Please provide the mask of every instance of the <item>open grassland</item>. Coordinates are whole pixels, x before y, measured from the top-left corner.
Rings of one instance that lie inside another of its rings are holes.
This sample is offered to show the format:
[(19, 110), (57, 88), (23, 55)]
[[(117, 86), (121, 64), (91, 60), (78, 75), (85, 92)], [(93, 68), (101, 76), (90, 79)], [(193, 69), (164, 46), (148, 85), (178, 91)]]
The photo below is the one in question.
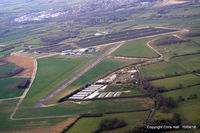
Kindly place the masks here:
[(180, 55), (194, 53), (200, 52), (200, 45), (190, 41), (190, 42), (179, 43), (173, 44), (164, 45), (156, 46), (156, 48), (159, 52), (163, 54), (164, 58), (164, 59), (168, 60), (171, 57), (177, 55), (175, 56)]
[(172, 61), (177, 64), (183, 68), (187, 71), (191, 71), (200, 69), (200, 54), (195, 55), (185, 56), (173, 59)]
[(171, 97), (175, 99), (176, 100), (178, 100), (178, 97), (181, 96), (186, 99), (191, 95), (193, 94), (197, 94), (199, 98), (200, 96), (200, 85), (197, 86), (189, 87), (183, 89), (171, 91), (163, 93), (163, 95), (167, 97)]
[[(167, 92), (162, 94), (167, 97), (171, 97), (177, 100), (179, 96), (182, 96), (185, 100), (181, 102), (179, 102), (176, 108), (172, 109), (172, 111), (171, 112), (180, 114), (183, 123), (192, 124), (197, 124), (199, 121), (200, 117), (199, 113), (200, 107), (200, 101), (199, 103), (200, 97), (200, 86), (195, 86), (191, 87), (178, 90)], [(197, 95), (197, 99), (186, 99), (191, 95), (192, 95), (195, 94)]]
[[(16, 106), (18, 100), (10, 100), (8, 101), (1, 101), (0, 104), (1, 109), (0, 112), (0, 132), (6, 133), (13, 132), (50, 132), (55, 132), (56, 130), (58, 131), (63, 129), (63, 127), (59, 127), (69, 118), (59, 118), (45, 119), (27, 120), (10, 120), (10, 115)], [(67, 124), (63, 125), (65, 127), (66, 125)], [(60, 128), (62, 129), (59, 129)]]
[[(156, 110), (155, 114), (154, 114), (152, 119), (154, 120), (161, 119), (168, 119), (172, 118), (173, 113), (181, 114), (180, 115), (181, 119), (181, 123), (183, 124), (190, 125), (195, 125), (199, 123), (200, 115), (199, 117), (200, 101), (199, 103), (200, 97), (200, 86), (198, 85), (199, 86), (195, 86), (173, 91), (163, 93), (164, 96), (167, 97), (171, 97), (176, 101), (177, 101), (179, 96), (183, 96), (181, 97), (184, 98), (184, 101), (178, 102), (176, 107), (170, 110), (170, 112), (166, 113), (165, 113), (160, 110)], [(198, 95), (196, 99), (186, 99), (190, 96), (194, 94)], [(189, 130), (189, 132), (194, 133), (198, 130)], [(176, 133), (182, 133), (182, 131), (180, 131)]]
[(167, 74), (174, 74), (175, 72), (180, 73), (182, 73), (186, 71), (181, 67), (179, 65), (175, 64), (172, 62), (161, 62), (159, 63), (154, 64), (143, 66), (141, 67), (140, 70), (142, 74), (143, 77), (146, 78), (165, 76)]
[(65, 81), (70, 78), (86, 66), (91, 62), (94, 60), (91, 58), (68, 57), (62, 56), (55, 56), (53, 57), (43, 58), (38, 60), (38, 69), (35, 80), (34, 81), (30, 90), (26, 96), (24, 100), (23, 105), (33, 105), (48, 94), (55, 89)]
[(49, 116), (54, 116), (59, 115), (57, 116), (66, 115), (73, 115), (91, 113), (100, 113), (111, 112), (128, 111), (144, 109), (148, 109), (153, 106), (153, 101), (149, 98), (125, 98), (121, 99), (110, 99), (102, 100), (84, 101), (80, 102), (70, 101), (66, 101), (57, 105), (43, 108), (24, 108), (20, 109), (16, 112), (16, 116), (13, 117), (20, 118), (32, 117)]
[(186, 87), (191, 85), (200, 84), (200, 76), (199, 76), (192, 74), (187, 74), (185, 75), (179, 76), (168, 78), (157, 80), (151, 81), (150, 83), (155, 86), (158, 87), (165, 87), (167, 89), (173, 89), (179, 87), (180, 83), (182, 86), (182, 87)]
[(170, 119), (174, 116), (173, 115), (172, 113), (164, 113), (160, 110), (156, 110), (152, 118), (152, 120), (157, 120), (166, 119)]
[(120, 56), (135, 57), (157, 57), (158, 55), (151, 49), (146, 45), (147, 42), (153, 39), (154, 38), (146, 38), (144, 39), (129, 41), (128, 42), (124, 44), (118, 49), (113, 53), (110, 55), (115, 56)]
[(73, 82), (67, 87), (56, 96), (52, 99), (51, 100), (50, 102), (57, 102), (60, 98), (64, 97), (69, 94), (83, 86), (92, 82), (96, 80), (101, 77), (107, 73), (119, 68), (123, 66), (128, 65), (128, 64), (137, 62), (138, 61), (123, 60), (109, 59), (105, 59), (87, 72), (80, 77), (75, 81)]
[(166, 62), (166, 61), (158, 63), (148, 65), (144, 66), (141, 67), (140, 70), (144, 78), (152, 78), (169, 75), (173, 75), (177, 73), (191, 72), (191, 71), (200, 69), (200, 54), (195, 55), (185, 56), (175, 58), (171, 60)]
[(144, 111), (142, 112), (134, 112), (126, 113), (108, 114), (104, 115), (101, 117), (82, 118), (73, 126), (66, 132), (68, 133), (80, 133), (78, 132), (85, 133), (91, 133), (96, 130), (97, 130), (101, 121), (101, 120), (109, 118), (114, 118), (123, 119), (127, 124), (128, 125), (122, 128), (111, 130), (105, 131), (102, 133), (121, 133), (133, 128), (135, 126), (138, 124), (143, 123), (146, 118), (149, 112), (148, 111)]
[(142, 93), (139, 89), (135, 88), (134, 89), (126, 90), (128, 91), (123, 91), (123, 93), (119, 96), (133, 96), (142, 95)]
[(108, 87), (103, 91), (106, 92), (111, 92), (109, 91), (116, 92), (121, 92), (123, 93), (119, 96), (130, 96), (143, 95), (141, 91), (142, 90), (140, 90), (137, 88), (132, 84), (128, 85), (119, 85), (121, 86), (117, 85), (113, 85), (112, 87), (112, 85)]
[(134, 96), (143, 95), (141, 91), (142, 90), (140, 90), (137, 88), (132, 84), (123, 84), (125, 85), (121, 84), (123, 85), (110, 85), (104, 90), (101, 92), (121, 92), (123, 93), (119, 96), (123, 96), (121, 97), (126, 96)]
[[(181, 115), (182, 122), (188, 124), (198, 124), (200, 119), (199, 111), (200, 109), (200, 101), (199, 103), (200, 98), (193, 100), (188, 100), (184, 102), (180, 102), (182, 103), (178, 104), (178, 108), (177, 106), (176, 108), (172, 110), (172, 112), (177, 113)], [(199, 98), (199, 95), (198, 96)]]
[(7, 78), (5, 79), (0, 79), (0, 92), (1, 96), (0, 94), (0, 99), (9, 98), (21, 96), (24, 91), (24, 89), (10, 88), (7, 87), (18, 82), (19, 81), (24, 80), (24, 78)]

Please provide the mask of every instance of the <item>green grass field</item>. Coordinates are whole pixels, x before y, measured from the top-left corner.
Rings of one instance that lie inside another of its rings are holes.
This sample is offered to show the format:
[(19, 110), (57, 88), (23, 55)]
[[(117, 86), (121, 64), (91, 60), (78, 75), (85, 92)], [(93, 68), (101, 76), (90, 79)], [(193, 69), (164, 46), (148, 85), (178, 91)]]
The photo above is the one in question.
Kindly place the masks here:
[(142, 95), (142, 93), (139, 89), (135, 88), (133, 89), (131, 89), (130, 92), (124, 92), (119, 96), (131, 96)]
[(180, 55), (192, 53), (196, 53), (200, 51), (200, 45), (197, 44), (193, 42), (183, 42), (185, 43), (181, 43), (166, 45), (156, 46), (156, 49), (161, 53), (164, 55), (164, 59), (167, 60), (171, 57), (175, 55)]
[(36, 117), (45, 116), (53, 116), (70, 115), (74, 116), (75, 115), (89, 113), (102, 113), (109, 112), (128, 111), (144, 109), (150, 109), (148, 108), (152, 107), (153, 101), (149, 98), (124, 98), (122, 99), (111, 99), (101, 100), (87, 101), (77, 102), (77, 103), (73, 101), (66, 101), (57, 105), (43, 108), (25, 108), (19, 109), (16, 113), (16, 118)]
[(24, 91), (24, 89), (10, 88), (12, 89), (8, 88), (5, 87), (9, 87), (8, 86), (15, 83), (21, 80), (24, 80), (24, 78), (8, 78), (4, 79), (0, 79), (0, 92), (1, 96), (0, 94), (0, 99), (9, 98), (21, 96)]
[(162, 94), (167, 97), (171, 97), (175, 99), (176, 101), (180, 95), (181, 96), (186, 99), (188, 98), (186, 97), (188, 97), (192, 94), (197, 94), (200, 98), (200, 86), (198, 85), (199, 86), (188, 87), (183, 89), (172, 91), (166, 92)]
[(123, 119), (126, 123), (127, 121), (127, 126), (126, 126), (122, 128), (117, 129), (108, 131), (104, 131), (103, 133), (121, 133), (133, 128), (135, 126), (138, 124), (143, 123), (146, 118), (149, 112), (147, 111), (143, 111), (145, 112), (137, 112), (125, 113), (121, 113), (105, 115), (102, 117), (85, 118), (81, 118), (78, 122), (67, 131), (67, 133), (91, 133), (96, 130), (97, 130), (101, 120), (103, 119), (110, 118), (116, 118)]
[(166, 119), (170, 119), (174, 116), (173, 115), (172, 113), (164, 113), (160, 110), (156, 110), (152, 118), (152, 120), (157, 120)]
[(146, 78), (152, 77), (156, 78), (155, 77), (165, 76), (165, 75), (178, 73), (191, 72), (191, 71), (200, 69), (200, 54), (198, 54), (196, 55), (184, 56), (172, 59), (171, 61), (166, 61), (158, 63), (148, 65), (144, 66), (141, 67), (140, 70), (142, 74), (142, 76)]
[(161, 87), (162, 86), (166, 88), (167, 89), (173, 89), (177, 87), (179, 87), (180, 83), (182, 86), (183, 87), (187, 87), (187, 86), (196, 84), (200, 83), (200, 76), (199, 76), (192, 74), (187, 74), (185, 75), (179, 76), (168, 78), (157, 80), (151, 81), (150, 83), (155, 86), (157, 87)]
[[(162, 93), (165, 97), (172, 97), (175, 101), (179, 99), (177, 98), (180, 96), (182, 96), (185, 100), (181, 102), (177, 102), (177, 106), (175, 108), (171, 109), (169, 113), (165, 113), (160, 110), (156, 110), (155, 114), (154, 114), (152, 119), (154, 120), (163, 119), (168, 119), (172, 118), (174, 112), (175, 113), (180, 114), (182, 124), (189, 125), (194, 125), (199, 123), (200, 117), (199, 113), (200, 107), (200, 101), (199, 103), (200, 97), (200, 86), (198, 85), (199, 86), (195, 86), (173, 91)], [(191, 100), (186, 99), (192, 94), (197, 94), (197, 99), (189, 99)], [(197, 129), (193, 130), (188, 130), (188, 132), (194, 133), (198, 133), (199, 130), (195, 130)], [(168, 132), (171, 133), (181, 133), (185, 131), (179, 130), (181, 131), (173, 132)]]
[(172, 61), (183, 68), (187, 71), (191, 71), (200, 69), (200, 54), (195, 55), (185, 56), (173, 59)]
[(144, 39), (129, 41), (121, 46), (121, 47), (111, 54), (113, 56), (122, 56), (137, 57), (157, 57), (158, 55), (151, 49), (147, 46), (146, 47), (146, 43), (152, 39), (154, 38), (146, 38)]
[(178, 65), (172, 62), (161, 62), (159, 63), (154, 64), (143, 66), (141, 67), (140, 70), (142, 74), (142, 76), (146, 78), (149, 77), (147, 78), (152, 77), (156, 77), (165, 76), (167, 74), (174, 74), (175, 72), (180, 73), (186, 72), (185, 71), (185, 69), (184, 69)]
[(44, 97), (65, 81), (81, 70), (83, 68), (95, 59), (89, 58), (70, 57), (58, 56), (54, 56), (56, 57), (51, 57), (39, 59), (38, 62), (38, 68), (37, 72), (36, 77), (29, 92), (28, 93), (25, 98), (22, 105), (26, 106), (28, 105), (32, 105), (34, 104)]
[(195, 124), (199, 123), (200, 117), (199, 113), (200, 107), (200, 101), (199, 103), (200, 98), (193, 100), (188, 100), (179, 104), (177, 108), (173, 109), (172, 112), (177, 113), (181, 115), (182, 122), (188, 124)]
[(10, 118), (9, 118), (11, 114), (15, 108), (17, 104), (18, 100), (10, 100), (8, 101), (0, 101), (0, 108), (1, 106), (0, 113), (0, 131), (1, 133), (16, 132), (30, 132), (33, 130), (35, 130), (35, 132), (41, 131), (41, 132), (46, 129), (46, 131), (50, 130), (54, 126), (62, 122), (63, 122), (69, 118), (60, 118), (44, 119), (26, 120), (10, 120)]
[[(183, 123), (191, 124), (195, 124), (199, 122), (200, 117), (199, 113), (200, 107), (200, 101), (199, 103), (200, 97), (200, 86), (193, 86), (195, 87), (191, 87), (178, 90), (167, 92), (162, 94), (166, 97), (171, 97), (177, 100), (179, 96), (181, 96), (186, 100), (177, 104), (179, 105), (171, 111), (171, 112), (180, 114)], [(197, 94), (198, 98), (196, 99), (188, 100), (187, 98), (192, 94)]]
[(61, 98), (67, 95), (68, 95), (74, 91), (80, 88), (80, 87), (92, 82), (96, 80), (107, 73), (123, 66), (128, 65), (128, 64), (137, 62), (138, 61), (123, 60), (109, 59), (105, 59), (87, 72), (80, 77), (75, 81), (72, 83), (62, 91), (56, 96), (49, 101), (50, 103), (52, 102), (56, 102)]

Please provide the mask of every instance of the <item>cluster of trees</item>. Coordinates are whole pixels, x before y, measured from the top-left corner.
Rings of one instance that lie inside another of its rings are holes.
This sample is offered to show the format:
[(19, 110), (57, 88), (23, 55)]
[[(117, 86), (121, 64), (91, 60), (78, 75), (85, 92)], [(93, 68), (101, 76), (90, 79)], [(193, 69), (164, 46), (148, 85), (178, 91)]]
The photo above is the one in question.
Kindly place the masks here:
[(155, 99), (155, 106), (160, 109), (161, 109), (165, 112), (167, 112), (170, 110), (168, 109), (175, 108), (177, 104), (176, 103), (173, 98), (170, 97), (166, 98), (161, 95), (160, 92), (166, 91), (167, 90), (163, 87), (156, 87), (152, 85), (146, 81), (143, 81), (143, 84), (142, 89), (144, 89), (149, 96)]
[(148, 81), (144, 80), (143, 79), (143, 84), (140, 86), (138, 87), (140, 88), (146, 91), (146, 92), (150, 97), (154, 98), (161, 92), (162, 92), (166, 91), (166, 88), (164, 87), (156, 87), (149, 83)]
[(21, 80), (23, 81), (19, 82), (19, 86), (18, 84), (17, 88), (22, 89), (24, 89), (28, 87), (30, 83), (30, 80)]
[[(188, 96), (187, 99), (188, 100), (197, 99), (198, 97), (198, 95), (196, 94), (192, 94)], [(181, 96), (179, 96), (177, 102), (182, 102), (186, 100), (186, 99)]]
[(162, 37), (158, 39), (153, 42), (155, 46), (156, 44), (158, 46), (162, 45), (166, 45), (180, 43), (185, 42), (190, 40), (183, 40), (178, 38), (174, 36), (168, 36), (166, 37)]
[(169, 112), (169, 110), (176, 107), (177, 105), (173, 98), (169, 97), (166, 98), (161, 95), (157, 95), (156, 98), (156, 107), (162, 109), (164, 113), (165, 112)]
[(192, 94), (187, 98), (189, 100), (193, 99), (197, 99), (198, 95), (197, 97), (197, 94)]
[(124, 120), (116, 118), (106, 118), (108, 119), (103, 119), (100, 123), (99, 128), (95, 131), (92, 133), (99, 133), (106, 130), (112, 130), (113, 129), (125, 127), (127, 124)]
[(134, 128), (126, 132), (127, 133), (158, 133), (165, 132), (171, 130), (175, 130), (173, 129), (163, 129), (165, 128), (157, 129), (150, 129), (147, 127), (152, 126), (177, 126), (181, 125), (181, 122), (180, 115), (179, 115), (175, 113), (171, 119), (167, 119), (157, 120), (152, 121), (146, 124), (144, 124), (137, 126)]

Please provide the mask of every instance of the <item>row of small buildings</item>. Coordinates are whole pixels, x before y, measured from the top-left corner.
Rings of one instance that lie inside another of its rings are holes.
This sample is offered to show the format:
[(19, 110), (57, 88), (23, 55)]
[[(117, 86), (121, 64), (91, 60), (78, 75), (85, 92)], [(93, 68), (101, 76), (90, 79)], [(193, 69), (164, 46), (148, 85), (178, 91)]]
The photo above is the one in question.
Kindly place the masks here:
[(98, 95), (99, 95), (99, 91), (102, 90), (103, 90), (108, 86), (106, 85), (90, 85), (92, 86), (87, 86), (89, 87), (85, 88), (79, 92), (75, 94), (68, 98), (71, 99), (76, 99), (80, 100), (87, 99), (92, 99)]
[(98, 85), (94, 84), (94, 85), (89, 86), (86, 88), (85, 88), (79, 92), (78, 92), (74, 94), (70, 97), (69, 98), (69, 99), (78, 100), (92, 99), (95, 98), (105, 98), (116, 97), (120, 96), (122, 92), (103, 92), (103, 90), (108, 86), (106, 85)]

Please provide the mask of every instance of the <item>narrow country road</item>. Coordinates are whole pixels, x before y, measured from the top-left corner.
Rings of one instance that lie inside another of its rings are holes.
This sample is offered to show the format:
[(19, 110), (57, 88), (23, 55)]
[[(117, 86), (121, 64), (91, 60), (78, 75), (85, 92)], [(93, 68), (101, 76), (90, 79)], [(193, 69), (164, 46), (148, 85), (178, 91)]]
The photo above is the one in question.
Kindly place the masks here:
[(14, 118), (13, 117), (20, 106), (23, 101), (23, 100), (30, 89), (35, 78), (37, 70), (37, 58), (33, 58), (34, 62), (34, 66), (33, 73), (31, 77), (31, 81), (27, 89), (26, 88), (23, 94), (20, 98), (19, 102), (18, 102), (16, 107), (10, 116), (11, 121), (12, 120), (16, 119)]
[(151, 120), (153, 115), (155, 111), (155, 109), (153, 107), (150, 111), (150, 112), (146, 120), (146, 122), (150, 121)]
[(148, 41), (146, 45), (150, 48), (156, 53), (159, 55), (159, 58), (157, 59), (161, 60), (163, 57), (163, 55), (157, 50), (153, 47), (152, 48), (151, 43), (155, 40), (150, 40), (152, 41)]
[(13, 97), (11, 98), (0, 99), (0, 101), (5, 101), (9, 100), (18, 99), (22, 97)]

